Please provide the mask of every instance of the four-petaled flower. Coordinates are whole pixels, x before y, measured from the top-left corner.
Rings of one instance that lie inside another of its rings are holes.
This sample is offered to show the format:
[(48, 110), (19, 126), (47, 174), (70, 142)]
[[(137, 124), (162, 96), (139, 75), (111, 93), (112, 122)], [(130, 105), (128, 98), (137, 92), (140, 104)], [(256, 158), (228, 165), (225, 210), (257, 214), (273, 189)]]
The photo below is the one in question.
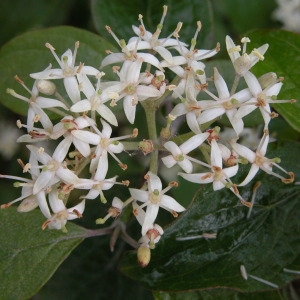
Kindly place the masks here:
[(164, 189), (162, 189), (162, 184), (160, 178), (156, 175), (149, 171), (145, 177), (147, 179), (148, 187), (148, 191), (138, 189), (130, 188), (129, 190), (131, 195), (134, 199), (144, 203), (136, 209), (134, 213), (138, 214), (140, 209), (147, 207), (144, 221), (142, 227), (142, 235), (145, 235), (147, 232), (153, 225), (157, 216), (160, 206), (170, 212), (176, 217), (178, 212), (182, 212), (186, 209), (181, 205), (173, 198), (165, 194), (169, 190), (176, 184), (174, 183), (170, 185)]

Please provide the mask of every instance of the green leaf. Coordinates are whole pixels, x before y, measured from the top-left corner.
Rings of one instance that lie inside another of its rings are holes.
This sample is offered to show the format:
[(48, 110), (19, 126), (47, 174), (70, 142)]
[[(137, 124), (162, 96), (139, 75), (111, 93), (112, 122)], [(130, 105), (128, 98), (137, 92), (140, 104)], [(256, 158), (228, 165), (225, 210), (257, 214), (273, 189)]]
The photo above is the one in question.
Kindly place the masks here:
[(282, 294), (285, 295), (287, 294), (280, 293), (278, 290), (266, 291), (262, 291), (258, 293), (248, 293), (238, 292), (234, 290), (225, 289), (219, 288), (214, 288), (216, 289), (208, 290), (196, 291), (176, 293), (157, 292), (153, 292), (155, 300), (183, 300), (187, 299), (192, 300), (224, 300), (222, 299), (231, 300), (274, 300), (293, 299), (291, 298), (283, 297)]
[(212, 4), (217, 15), (216, 22), (222, 21), (224, 27), (227, 28), (227, 34), (233, 31), (238, 36), (243, 32), (249, 31), (254, 28), (273, 28), (277, 25), (272, 19), (271, 15), (277, 6), (274, 0), (263, 1), (259, 0), (225, 0), (227, 1), (219, 0), (213, 0)]
[(73, 51), (75, 42), (80, 40), (80, 46), (78, 50), (77, 63), (81, 62), (94, 67), (99, 68), (101, 62), (105, 55), (105, 49), (113, 49), (113, 46), (97, 35), (84, 30), (78, 29), (71, 27), (61, 26), (63, 27), (55, 27), (48, 29), (28, 32), (12, 40), (4, 46), (0, 51), (0, 85), (1, 103), (13, 111), (19, 114), (26, 115), (28, 104), (5, 93), (7, 88), (11, 88), (22, 95), (29, 97), (29, 93), (24, 90), (13, 78), (16, 74), (24, 81), (27, 86), (31, 89), (34, 80), (29, 77), (29, 73), (39, 72), (46, 68), (50, 63), (55, 67), (59, 67), (50, 51), (44, 46), (47, 41), (54, 46), (59, 57), (69, 48)]
[(251, 40), (251, 47), (258, 47), (263, 44), (267, 43), (269, 44), (269, 48), (265, 55), (264, 61), (260, 62), (253, 67), (253, 72), (258, 76), (268, 72), (275, 72), (277, 76), (284, 77), (283, 87), (277, 98), (280, 99), (299, 99), (295, 104), (279, 104), (273, 105), (277, 112), (284, 117), (291, 127), (300, 132), (300, 117), (299, 119), (300, 111), (300, 85), (299, 87), (300, 70), (297, 66), (300, 56), (300, 35), (291, 32), (280, 30), (274, 30), (270, 31), (266, 30), (257, 30), (247, 33)]
[[(0, 1), (0, 25), (1, 29), (0, 44), (12, 38), (12, 37), (31, 29), (35, 29), (57, 25), (67, 17), (69, 13), (70, 5), (73, 2), (69, 0), (62, 1), (58, 0), (29, 0), (25, 1), (21, 0), (16, 0), (12, 1)], [(12, 17), (12, 15), (17, 16), (17, 18)]]
[[(248, 208), (241, 205), (236, 197), (229, 190), (223, 189), (214, 193), (211, 186), (206, 186), (199, 191), (187, 211), (165, 229), (165, 233), (152, 254), (151, 262), (144, 270), (136, 264), (136, 253), (129, 253), (124, 259), (122, 270), (128, 276), (143, 283), (145, 287), (158, 291), (175, 292), (219, 288), (229, 288), (241, 292), (250, 292), (268, 290), (272, 288), (251, 278), (244, 280), (240, 273), (240, 265), (245, 265), (248, 273), (282, 286), (291, 281), (296, 276), (285, 272), (283, 268), (300, 270), (300, 238), (297, 231), (300, 214), (300, 186), (293, 184), (284, 184), (278, 179), (261, 171), (255, 179), (262, 183), (257, 192), (255, 203), (251, 216), (247, 219)], [(272, 152), (268, 151), (268, 157), (280, 156), (282, 160), (282, 166), (289, 171), (295, 171), (297, 181), (300, 177), (300, 163), (299, 159), (300, 145), (296, 143), (288, 143)], [(203, 233), (217, 233), (217, 239), (198, 239), (178, 242), (177, 237), (201, 235)], [(243, 188), (239, 188), (241, 194), (244, 199), (251, 199), (253, 183)], [(245, 166), (243, 173), (233, 181), (240, 182), (245, 177), (249, 166)]]
[(0, 290), (1, 299), (8, 300), (28, 299), (38, 291), (48, 280), (60, 265), (77, 245), (82, 241), (86, 230), (78, 226), (71, 223), (67, 223), (68, 232), (67, 234), (54, 230), (42, 230), (41, 225), (45, 220), (41, 213), (37, 211), (22, 214), (17, 212), (15, 208), (9, 208), (0, 210), (1, 227), (0, 242), (0, 268), (1, 272), (0, 279), (1, 283)]
[(93, 0), (91, 4), (93, 18), (97, 31), (102, 35), (109, 36), (105, 29), (108, 24), (118, 37), (126, 40), (135, 35), (132, 29), (131, 25), (139, 26), (138, 14), (142, 14), (144, 23), (147, 30), (153, 33), (160, 22), (163, 10), (163, 5), (168, 5), (168, 12), (164, 24), (161, 37), (168, 37), (175, 29), (178, 22), (183, 22), (183, 26), (180, 32), (180, 36), (185, 42), (189, 43), (195, 32), (197, 19), (202, 21), (202, 29), (198, 39), (199, 48), (207, 47), (211, 47), (215, 45), (212, 36), (213, 35), (212, 12), (210, 1), (206, 0), (202, 1), (193, 0), (183, 1), (168, 0), (163, 2), (159, 0), (151, 0), (147, 1), (133, 0), (123, 1), (121, 0), (113, 1)]

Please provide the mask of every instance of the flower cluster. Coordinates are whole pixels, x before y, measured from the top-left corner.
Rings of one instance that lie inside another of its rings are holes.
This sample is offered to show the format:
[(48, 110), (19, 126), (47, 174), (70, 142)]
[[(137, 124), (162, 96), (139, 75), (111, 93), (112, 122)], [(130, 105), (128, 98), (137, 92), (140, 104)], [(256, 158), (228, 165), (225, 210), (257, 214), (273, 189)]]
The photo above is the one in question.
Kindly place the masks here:
[[(161, 33), (167, 10), (165, 5), (162, 18), (154, 33), (147, 31), (143, 22), (143, 17), (139, 15), (140, 26), (132, 26), (135, 35), (126, 42), (115, 35), (110, 27), (106, 28), (121, 48), (119, 53), (110, 53), (102, 62), (100, 69), (75, 62), (79, 45), (77, 41), (73, 52), (69, 49), (59, 58), (53, 46), (46, 42), (46, 46), (51, 51), (59, 67), (54, 69), (51, 65), (41, 72), (29, 74), (36, 81), (30, 90), (18, 76), (14, 77), (30, 95), (23, 96), (10, 89), (6, 91), (13, 96), (28, 103), (27, 123), (17, 122), (18, 128), (25, 128), (27, 133), (18, 138), (18, 142), (26, 143), (30, 154), (28, 163), (18, 160), (24, 172), (29, 174), (29, 179), (4, 174), (0, 177), (16, 180), (15, 186), (22, 187), (21, 197), (1, 206), (5, 208), (16, 202), (21, 202), (18, 209), (21, 213), (39, 207), (46, 219), (41, 228), (66, 230), (67, 220), (83, 217), (86, 202), (99, 197), (102, 203), (109, 201), (103, 194), (117, 184), (122, 184), (125, 190), (130, 184), (129, 180), (117, 181), (117, 176), (107, 178), (107, 174), (115, 160), (124, 172), (128, 167), (119, 158), (120, 153), (140, 149), (144, 155), (150, 155), (150, 165), (147, 173), (142, 175), (146, 181), (141, 188), (128, 187), (131, 197), (122, 200), (115, 194), (107, 215), (95, 221), (101, 225), (110, 217), (117, 218), (124, 209), (131, 209), (141, 227), (140, 245), (144, 249), (153, 249), (163, 233), (162, 227), (156, 223), (160, 208), (167, 210), (175, 217), (186, 209), (166, 192), (179, 184), (173, 180), (164, 189), (162, 166), (173, 169), (176, 164), (182, 171), (177, 174), (186, 180), (198, 184), (212, 184), (213, 191), (228, 188), (244, 206), (251, 207), (251, 203), (241, 197), (238, 187), (249, 183), (260, 169), (279, 178), (284, 183), (293, 182), (293, 173), (286, 171), (279, 166), (280, 158), (266, 158), (269, 135), (268, 127), (271, 120), (279, 115), (269, 108), (274, 103), (291, 103), (296, 100), (276, 100), (282, 86), (282, 78), (271, 72), (258, 78), (250, 71), (253, 66), (263, 60), (269, 45), (263, 45), (247, 54), (248, 37), (241, 40), (243, 46), (235, 45), (230, 37), (226, 36), (226, 46), (235, 74), (235, 79), (230, 89), (217, 68), (206, 71), (204, 60), (217, 54), (220, 48), (218, 43), (214, 49), (202, 50), (196, 48), (197, 37), (201, 29), (201, 22), (197, 21), (197, 28), (189, 46), (179, 39), (181, 22), (168, 37), (162, 38)], [(138, 129), (134, 128), (129, 134), (118, 136), (114, 128), (120, 128), (121, 110), (114, 108), (122, 103), (125, 116), (130, 124), (135, 124), (138, 104), (145, 109), (149, 136), (139, 142), (133, 141), (138, 135)], [(239, 141), (245, 131), (244, 117), (257, 109), (261, 112), (263, 128), (260, 140), (255, 150)], [(234, 138), (222, 139), (221, 127), (213, 127), (216, 120), (220, 119), (223, 115), (227, 116), (234, 131)], [(163, 106), (167, 111), (166, 126), (161, 129), (161, 136), (157, 136), (156, 110)], [(232, 178), (237, 174), (240, 164), (251, 163), (248, 175), (241, 183), (234, 183)], [(116, 80), (107, 82), (103, 68), (111, 64)], [(82, 196), (76, 201), (70, 201), (70, 195), (75, 188), (81, 190)], [(180, 126), (189, 132), (180, 136), (173, 135), (175, 128)], [(59, 92), (55, 83), (60, 79), (65, 90)], [(244, 80), (247, 87), (238, 89), (240, 80)], [(56, 113), (55, 125), (48, 112)], [(141, 266), (148, 264), (140, 258)], [(279, 169), (279, 173), (273, 172), (275, 167)], [(146, 250), (146, 262), (150, 252)]]

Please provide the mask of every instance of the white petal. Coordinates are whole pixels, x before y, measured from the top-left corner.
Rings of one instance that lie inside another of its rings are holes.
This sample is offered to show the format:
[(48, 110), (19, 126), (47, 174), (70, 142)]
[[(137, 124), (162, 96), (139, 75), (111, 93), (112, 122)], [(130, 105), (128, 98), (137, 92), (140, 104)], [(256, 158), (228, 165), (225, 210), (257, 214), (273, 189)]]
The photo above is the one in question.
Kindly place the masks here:
[(53, 189), (49, 194), (49, 203), (51, 208), (54, 213), (57, 213), (66, 209), (66, 208), (62, 200), (58, 198), (58, 193), (57, 189)]
[(218, 93), (220, 99), (228, 98), (230, 95), (230, 94), (226, 83), (222, 76), (220, 75), (217, 69), (218, 68), (214, 68), (214, 83)]
[(116, 117), (108, 107), (103, 104), (101, 104), (97, 109), (97, 111), (100, 115), (103, 118), (111, 124), (115, 126), (118, 126), (118, 123)]
[(53, 171), (51, 171), (45, 170), (47, 171), (42, 171), (35, 182), (33, 189), (33, 194), (36, 194), (45, 188), (53, 178), (55, 174)]
[(189, 127), (195, 134), (200, 134), (201, 132), (201, 130), (198, 123), (196, 114), (193, 112), (188, 112), (186, 115), (186, 120)]
[(209, 173), (196, 173), (192, 174), (178, 173), (178, 175), (182, 177), (186, 180), (192, 182), (201, 184), (205, 184), (208, 183), (213, 182), (214, 178), (213, 179), (213, 175), (210, 171)]
[(63, 139), (56, 148), (53, 154), (53, 159), (59, 162), (62, 162), (65, 158), (67, 154), (69, 149), (72, 142), (72, 138), (69, 134), (69, 136)]
[(88, 157), (89, 156), (91, 151), (90, 152), (90, 147), (88, 143), (84, 142), (81, 140), (77, 138), (74, 138), (73, 141), (73, 143), (75, 147), (84, 157)]
[(137, 189), (129, 188), (129, 191), (131, 195), (134, 199), (139, 201), (144, 202), (148, 201), (149, 197), (149, 193), (146, 191), (141, 190)]
[(74, 184), (80, 183), (80, 181), (78, 177), (74, 173), (74, 172), (68, 169), (61, 167), (56, 171), (56, 175), (63, 181), (68, 184)]
[(262, 90), (258, 80), (255, 76), (254, 74), (249, 71), (244, 74), (244, 78), (251, 92), (255, 97), (260, 93), (262, 92)]
[(108, 150), (114, 153), (119, 153), (123, 152), (124, 148), (124, 145), (120, 142), (117, 144), (110, 144), (108, 148)]
[(45, 165), (52, 160), (52, 157), (46, 153), (44, 152), (40, 152), (38, 147), (32, 145), (28, 145), (26, 146), (36, 158), (38, 161)]
[(143, 97), (149, 98), (154, 97), (160, 97), (161, 95), (161, 93), (157, 88), (149, 86), (140, 85), (136, 87), (136, 92), (138, 96), (138, 98)]
[(165, 148), (170, 152), (171, 152), (173, 156), (177, 156), (181, 154), (182, 154), (182, 153), (181, 149), (177, 146), (177, 144), (171, 141), (166, 142), (164, 145), (163, 144), (164, 148)]
[(65, 104), (58, 100), (44, 97), (39, 96), (39, 97), (36, 98), (36, 104), (42, 108), (63, 107), (61, 108), (63, 108), (67, 110), (67, 108)]
[(221, 168), (222, 168), (222, 154), (217, 142), (216, 141), (214, 138), (211, 142), (211, 165), (214, 166)]
[(223, 115), (226, 111), (224, 107), (220, 107), (208, 109), (203, 111), (197, 119), (199, 124), (203, 124), (213, 120), (218, 117)]
[(85, 200), (81, 201), (80, 203), (73, 207), (66, 210), (69, 212), (67, 220), (72, 220), (78, 218), (78, 215), (72, 212), (74, 211), (74, 210), (80, 213), (81, 215), (84, 211), (85, 207)]
[(134, 105), (132, 104), (133, 98), (133, 96), (127, 96), (124, 98), (123, 105), (125, 114), (129, 122), (132, 124), (134, 123), (136, 110), (136, 105)]
[(73, 112), (85, 112), (91, 110), (91, 104), (89, 100), (85, 99), (80, 101), (79, 101), (73, 105), (71, 106), (70, 110)]
[(159, 206), (156, 204), (154, 204), (150, 203), (147, 207), (147, 208), (144, 221), (142, 228), (142, 235), (145, 235), (149, 229), (153, 227), (153, 224), (157, 216), (159, 210)]
[(122, 53), (112, 53), (114, 54), (110, 54), (103, 59), (101, 64), (100, 69), (106, 66), (107, 65), (116, 63), (121, 62), (125, 60), (125, 55)]
[(59, 79), (64, 78), (64, 75), (62, 69), (47, 69), (41, 72), (29, 74), (31, 75), (29, 76), (35, 79), (45, 79), (43, 80)]
[(253, 151), (246, 147), (242, 145), (236, 143), (232, 143), (231, 145), (234, 150), (241, 156), (247, 159), (249, 162), (254, 163), (255, 159), (256, 159), (256, 155)]
[(99, 158), (99, 160), (97, 170), (94, 177), (95, 180), (100, 181), (104, 180), (106, 176), (108, 169), (108, 162), (107, 151), (103, 151)]
[(161, 158), (166, 167), (169, 168), (173, 167), (177, 162), (172, 155), (168, 155), (168, 156)]
[(84, 198), (89, 199), (94, 199), (99, 196), (100, 193), (98, 189), (91, 189), (85, 197), (84, 195)]
[(225, 168), (221, 171), (227, 176), (225, 177), (229, 178), (235, 176), (238, 170), (238, 165), (236, 165), (231, 167)]
[(160, 205), (161, 207), (170, 211), (180, 212), (185, 211), (185, 208), (181, 205), (173, 198), (167, 195), (163, 195), (161, 199)]
[(99, 144), (101, 139), (99, 135), (86, 130), (74, 130), (71, 132), (73, 136), (85, 143), (91, 144), (93, 145), (97, 145)]
[(44, 191), (41, 191), (35, 195), (36, 199), (38, 200), (38, 204), (40, 209), (43, 214), (47, 219), (51, 218), (51, 214), (48, 206), (46, 198), (45, 193)]
[(124, 209), (123, 208), (123, 203), (118, 197), (114, 197), (112, 202), (112, 206), (118, 208), (120, 210)]
[(181, 144), (179, 148), (181, 149), (182, 153), (187, 154), (191, 151), (198, 147), (208, 138), (209, 134), (210, 133), (206, 132), (204, 133), (198, 134), (192, 137), (182, 144)]
[(192, 164), (189, 160), (185, 158), (183, 161), (178, 161), (178, 165), (187, 173), (191, 173), (193, 168)]
[(69, 77), (64, 78), (64, 85), (67, 93), (72, 102), (75, 103), (79, 101), (80, 101), (80, 93), (78, 83), (75, 77), (73, 76)]
[(252, 165), (249, 172), (247, 176), (242, 183), (239, 184), (239, 186), (244, 186), (252, 180), (256, 174), (258, 172), (259, 168), (256, 164), (252, 164)]
[(147, 179), (148, 183), (148, 190), (152, 192), (155, 190), (161, 191), (162, 189), (162, 184), (160, 178), (156, 175), (149, 171), (147, 174), (149, 177), (149, 179)]
[(110, 138), (110, 137), (112, 133), (112, 129), (110, 125), (106, 122), (103, 120), (101, 120), (102, 126), (103, 126), (102, 133), (104, 137), (109, 138)]

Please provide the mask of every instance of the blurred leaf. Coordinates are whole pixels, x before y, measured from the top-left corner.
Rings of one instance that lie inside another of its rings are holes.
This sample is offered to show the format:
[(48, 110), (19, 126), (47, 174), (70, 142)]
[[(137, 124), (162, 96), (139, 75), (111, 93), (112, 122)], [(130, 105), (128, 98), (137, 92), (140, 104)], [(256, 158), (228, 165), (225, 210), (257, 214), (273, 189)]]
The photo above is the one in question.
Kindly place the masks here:
[(56, 230), (48, 230), (42, 231), (41, 226), (45, 219), (39, 211), (34, 211), (22, 214), (17, 212), (15, 208), (0, 210), (0, 217), (2, 224), (0, 239), (0, 267), (1, 271), (0, 280), (1, 281), (0, 290), (1, 299), (5, 300), (12, 299), (16, 300), (27, 299), (36, 293), (47, 281), (75, 247), (82, 241), (86, 230), (78, 226), (71, 223), (67, 223), (68, 233), (66, 234)]
[(73, 2), (69, 0), (62, 1), (58, 0), (26, 0), (28, 1), (20, 0), (16, 0), (12, 1), (0, 1), (0, 23), (1, 29), (0, 44), (2, 44), (13, 37), (30, 29), (37, 29), (49, 26), (59, 25), (68, 15), (70, 4)]
[[(64, 299), (72, 300), (83, 299), (88, 295), (88, 299), (115, 300), (130, 300), (135, 299), (152, 300), (151, 292), (142, 288), (141, 285), (126, 277), (120, 272), (118, 267), (120, 259), (124, 251), (129, 247), (122, 241), (118, 241), (114, 252), (112, 253), (109, 248), (109, 236), (102, 236), (84, 240), (63, 263), (52, 277), (32, 300), (41, 300)], [(99, 203), (89, 203), (96, 211), (99, 210)], [(84, 219), (89, 218), (85, 212)]]
[(186, 43), (190, 43), (196, 29), (196, 22), (201, 19), (202, 25), (202, 29), (198, 39), (199, 48), (208, 47), (212, 47), (215, 43), (213, 37), (212, 10), (209, 0), (198, 1), (196, 0), (181, 1), (169, 0), (162, 2), (159, 0), (136, 0), (120, 1), (122, 0), (113, 1), (93, 0), (91, 6), (95, 26), (98, 32), (102, 35), (109, 36), (105, 29), (105, 25), (109, 25), (116, 35), (121, 39), (127, 40), (131, 37), (135, 35), (132, 29), (131, 25), (139, 26), (138, 14), (142, 14), (144, 23), (147, 30), (153, 33), (160, 22), (163, 10), (163, 5), (168, 5), (168, 12), (164, 24), (161, 37), (168, 37), (175, 29), (178, 22), (183, 22), (183, 26), (180, 32), (180, 36)]
[(213, 0), (212, 4), (216, 13), (215, 22), (220, 22), (221, 21), (223, 25), (227, 30), (226, 34), (237, 36), (239, 36), (244, 32), (251, 30), (254, 28), (273, 28), (277, 25), (272, 18), (272, 13), (277, 6), (274, 0), (263, 1), (259, 0), (228, 0), (224, 1), (220, 0)]
[(290, 299), (288, 298), (283, 298), (281, 293), (277, 290), (267, 291), (262, 291), (259, 293), (244, 293), (233, 290), (218, 288), (214, 288), (216, 289), (207, 290), (176, 293), (154, 292), (154, 296), (155, 300), (183, 300), (187, 299), (192, 300), (224, 300), (222, 299), (231, 300), (277, 300)]
[(295, 104), (280, 104), (272, 105), (280, 115), (285, 118), (291, 127), (300, 132), (300, 117), (299, 119), (300, 111), (300, 88), (298, 83), (300, 76), (300, 70), (297, 66), (299, 62), (300, 54), (300, 36), (294, 33), (281, 30), (274, 30), (270, 31), (266, 30), (257, 30), (249, 33), (248, 35), (251, 40), (251, 47), (256, 48), (263, 44), (267, 43), (269, 44), (269, 48), (265, 55), (265, 59), (254, 66), (253, 73), (259, 76), (268, 72), (275, 72), (278, 77), (284, 77), (284, 84), (281, 91), (278, 96), (278, 100), (283, 99), (299, 99)]
[[(300, 189), (299, 185), (281, 183), (279, 179), (267, 174), (260, 172), (256, 179), (262, 182), (257, 193), (254, 207), (250, 219), (245, 218), (249, 209), (239, 204), (237, 198), (229, 191), (225, 189), (215, 192), (208, 185), (199, 191), (189, 209), (168, 227), (156, 248), (152, 253), (151, 263), (144, 270), (135, 264), (136, 258), (136, 253), (130, 253), (125, 257), (122, 269), (124, 273), (130, 277), (143, 283), (145, 287), (158, 291), (175, 292), (190, 290), (221, 288), (229, 288), (238, 291), (250, 292), (268, 290), (272, 288), (250, 278), (245, 282), (240, 273), (240, 265), (244, 264), (249, 274), (257, 276), (281, 286), (292, 280), (295, 276), (284, 272), (283, 268), (300, 270), (300, 241), (298, 225), (300, 214)], [(296, 143), (287, 143), (282, 147), (268, 153), (268, 157), (280, 156), (282, 160), (282, 166), (296, 173), (296, 180), (300, 179), (300, 162), (299, 157), (300, 145)], [(198, 235), (204, 233), (217, 233), (217, 239), (198, 239), (186, 241), (177, 241), (176, 237), (182, 237)], [(252, 185), (239, 189), (244, 199), (251, 199)], [(235, 181), (240, 182), (246, 174), (247, 166)]]
[(62, 26), (36, 31), (28, 32), (12, 40), (3, 47), (0, 51), (0, 63), (1, 67), (0, 74), (0, 92), (2, 96), (0, 100), (2, 104), (17, 113), (24, 115), (27, 113), (28, 104), (5, 93), (7, 88), (11, 88), (28, 98), (30, 95), (18, 83), (14, 81), (13, 76), (17, 74), (25, 83), (31, 89), (34, 80), (29, 77), (30, 73), (38, 72), (44, 69), (51, 63), (54, 68), (58, 66), (54, 58), (49, 49), (44, 46), (47, 41), (54, 46), (59, 57), (69, 48), (73, 51), (75, 42), (80, 40), (80, 46), (78, 50), (77, 63), (82, 62), (86, 65), (90, 65), (99, 68), (101, 62), (105, 54), (106, 49), (113, 49), (113, 46), (97, 35), (84, 30), (78, 29), (72, 27)]

